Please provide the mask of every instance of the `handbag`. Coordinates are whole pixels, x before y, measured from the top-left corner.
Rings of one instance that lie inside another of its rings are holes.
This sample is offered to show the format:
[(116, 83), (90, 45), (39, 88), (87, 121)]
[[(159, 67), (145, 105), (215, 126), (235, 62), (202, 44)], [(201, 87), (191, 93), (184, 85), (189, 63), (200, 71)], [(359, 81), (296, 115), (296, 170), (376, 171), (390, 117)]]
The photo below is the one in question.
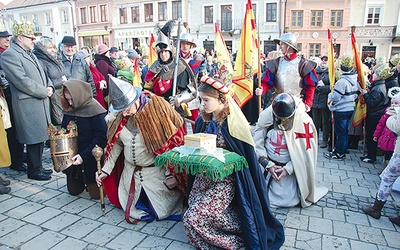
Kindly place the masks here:
[(0, 101), (1, 115), (3, 122), (5, 130), (6, 129), (11, 128), (11, 120), (8, 106), (2, 89), (1, 88), (0, 97)]

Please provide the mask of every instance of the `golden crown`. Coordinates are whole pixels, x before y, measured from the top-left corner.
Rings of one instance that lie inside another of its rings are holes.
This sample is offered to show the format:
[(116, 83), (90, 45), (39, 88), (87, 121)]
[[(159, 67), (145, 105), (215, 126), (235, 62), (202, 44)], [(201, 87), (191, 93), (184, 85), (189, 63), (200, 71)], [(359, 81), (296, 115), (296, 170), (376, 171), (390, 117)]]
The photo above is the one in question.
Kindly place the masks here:
[(391, 64), (395, 66), (399, 63), (400, 59), (400, 53), (393, 55), (390, 60)]
[(393, 71), (392, 73), (390, 69), (385, 63), (378, 63), (373, 69), (376, 74), (383, 80), (387, 79), (388, 78), (393, 75)]
[(65, 130), (65, 128), (61, 128), (59, 129), (55, 126), (53, 124), (49, 124), (47, 131), (50, 140), (60, 140), (68, 138), (73, 138), (78, 136), (78, 130), (75, 122), (74, 121), (70, 121), (67, 126)]
[(350, 56), (346, 56), (346, 55), (342, 57), (341, 62), (341, 66), (343, 66), (347, 68), (353, 68), (354, 64), (353, 58)]
[(20, 22), (14, 21), (12, 28), (13, 34), (15, 36), (21, 35), (33, 37), (34, 35), (34, 31), (32, 23), (29, 21), (24, 20)]

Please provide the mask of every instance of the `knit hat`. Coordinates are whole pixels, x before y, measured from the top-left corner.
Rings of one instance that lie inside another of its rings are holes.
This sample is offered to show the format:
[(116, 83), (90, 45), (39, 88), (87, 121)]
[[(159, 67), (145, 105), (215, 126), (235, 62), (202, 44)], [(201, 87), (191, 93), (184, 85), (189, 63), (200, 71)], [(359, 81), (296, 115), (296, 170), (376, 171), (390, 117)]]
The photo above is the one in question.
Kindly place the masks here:
[(102, 55), (103, 54), (104, 54), (110, 50), (108, 46), (104, 44), (100, 44), (98, 47), (98, 54)]
[(386, 63), (379, 63), (373, 67), (373, 69), (374, 73), (378, 75), (382, 80), (384, 80), (388, 78), (393, 75), (393, 71), (392, 73), (389, 67), (388, 67)]
[(113, 47), (110, 48), (110, 53), (116, 52), (120, 50), (117, 49), (119, 48)]
[(128, 53), (127, 57), (130, 59), (135, 59), (139, 57), (138, 53), (134, 50), (133, 51)]
[(13, 35), (11, 34), (7, 31), (4, 23), (2, 19), (0, 19), (0, 37), (8, 37)]
[(353, 57), (349, 55), (344, 55), (341, 60), (340, 67), (340, 69), (344, 72), (349, 72), (353, 70), (354, 64)]
[(76, 41), (74, 37), (70, 36), (64, 36), (61, 42), (61, 43), (65, 45), (74, 46), (76, 45)]
[(31, 37), (34, 37), (34, 32), (32, 24), (30, 21), (22, 20), (24, 21), (20, 22), (14, 21), (14, 23), (12, 27), (14, 37), (15, 36), (19, 36), (19, 35)]

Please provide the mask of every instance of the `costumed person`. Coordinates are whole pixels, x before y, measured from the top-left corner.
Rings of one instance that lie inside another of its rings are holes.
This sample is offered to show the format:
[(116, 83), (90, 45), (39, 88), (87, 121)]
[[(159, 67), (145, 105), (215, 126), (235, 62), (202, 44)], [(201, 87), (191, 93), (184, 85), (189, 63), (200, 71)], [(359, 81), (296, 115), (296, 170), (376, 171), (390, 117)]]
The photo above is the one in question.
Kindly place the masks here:
[(88, 51), (84, 49), (79, 51), (78, 50), (77, 55), (78, 55), (86, 61), (89, 66), (93, 79), (95, 87), (96, 87), (96, 95), (95, 99), (106, 109), (107, 109), (107, 107), (104, 100), (104, 95), (103, 90), (108, 88), (107, 87), (107, 83), (103, 74), (99, 72), (95, 65), (92, 61), (92, 56), (87, 52)]
[(63, 113), (61, 105), (60, 96), (62, 87), (62, 83), (67, 80), (66, 75), (66, 70), (63, 64), (61, 59), (61, 55), (57, 52), (57, 48), (52, 39), (48, 38), (43, 38), (35, 43), (34, 48), (32, 52), (36, 55), (43, 67), (47, 75), (53, 83), (55, 90), (54, 94), (50, 97), (51, 111), (51, 119), (53, 125), (61, 125), (63, 117)]
[[(363, 205), (362, 208), (363, 212), (372, 217), (376, 219), (380, 219), (382, 209), (391, 193), (393, 185), (400, 175), (400, 137), (398, 136), (397, 137), (395, 144), (394, 152), (388, 164), (381, 174), (380, 176), (381, 180), (378, 192), (377, 192), (374, 204), (371, 206)], [(389, 117), (386, 122), (387, 127), (394, 133), (398, 135), (400, 134), (400, 126), (399, 107), (392, 107), (388, 109)], [(389, 217), (389, 220), (396, 225), (400, 226), (400, 216), (395, 217)]]
[[(108, 142), (105, 154), (105, 161), (101, 175), (97, 175), (96, 179), (99, 186), (103, 184), (106, 193), (111, 203), (125, 210), (125, 218), (128, 223), (136, 223), (141, 220), (149, 222), (162, 219), (180, 220), (183, 209), (183, 193), (186, 189), (187, 180), (184, 173), (177, 173), (171, 168), (167, 169), (154, 166), (154, 161), (156, 156), (176, 146), (182, 145), (184, 141), (185, 130), (183, 126), (183, 119), (164, 98), (148, 93), (141, 93), (141, 89), (121, 79), (110, 77), (110, 109), (111, 113), (107, 119), (109, 128), (108, 133)], [(132, 222), (129, 217), (134, 218)]]
[[(4, 125), (3, 118), (2, 120), (3, 116), (7, 115), (3, 114), (3, 110), (7, 109), (1, 105), (5, 105), (1, 102), (0, 104), (0, 167), (7, 167), (11, 165), (11, 157), (6, 135), (6, 131)], [(0, 177), (0, 194), (6, 194), (10, 192), (11, 190), (9, 186), (11, 182), (8, 180), (4, 178)], [(2, 97), (3, 93), (1, 86), (0, 89), (0, 97)], [(9, 113), (8, 116), (9, 118)]]
[(294, 97), (286, 93), (283, 93), (276, 96), (273, 101), (271, 106), (261, 112), (255, 131), (254, 138), (256, 145), (256, 150), (258, 158), (263, 170), (267, 185), (269, 184), (268, 195), (272, 207), (292, 207), (299, 204), (303, 207), (307, 207), (321, 199), (328, 192), (328, 188), (324, 187), (316, 186), (316, 175), (318, 144), (317, 131), (312, 119), (306, 112), (304, 104), (300, 98)]
[(329, 109), (333, 111), (334, 121), (334, 131), (335, 141), (334, 149), (330, 152), (327, 153), (323, 156), (328, 159), (344, 160), (346, 157), (346, 152), (348, 149), (348, 128), (355, 109), (354, 103), (358, 96), (358, 89), (357, 74), (353, 71), (354, 67), (354, 64), (352, 56), (344, 55), (341, 60), (340, 69), (342, 73), (338, 81), (335, 83), (333, 91), (327, 96), (331, 102)]
[(267, 61), (267, 67), (261, 79), (262, 85), (262, 93), (265, 94), (270, 88), (275, 88), (275, 93), (277, 94), (285, 92), (295, 96), (301, 97), (306, 106), (306, 112), (310, 111), (313, 103), (314, 93), (316, 87), (318, 83), (318, 78), (315, 69), (316, 63), (306, 59), (304, 56), (298, 56), (297, 39), (292, 33), (285, 33), (278, 39), (273, 40), (278, 43), (283, 54), (284, 55), (274, 60)]
[(69, 193), (75, 196), (80, 194), (87, 188), (92, 199), (100, 199), (100, 193), (95, 180), (95, 173), (97, 173), (97, 164), (96, 160), (92, 154), (92, 149), (97, 145), (102, 148), (105, 148), (106, 144), (107, 125), (105, 120), (106, 110), (100, 105), (98, 101), (93, 98), (91, 87), (89, 83), (76, 79), (71, 79), (63, 83), (63, 87), (61, 97), (61, 103), (64, 111), (64, 115), (62, 123), (62, 128), (66, 128), (70, 121), (75, 121), (78, 132), (78, 153), (71, 158), (73, 162), (71, 166), (63, 171), (67, 176), (67, 188)]
[(202, 101), (201, 106), (201, 114), (196, 121), (194, 132), (216, 134), (216, 146), (234, 152), (246, 158), (249, 167), (235, 172), (221, 180), (215, 181), (210, 177), (199, 173), (194, 176), (190, 176), (188, 184), (189, 189), (188, 208), (183, 218), (184, 228), (190, 243), (199, 249), (239, 249), (244, 247), (248, 249), (279, 249), (284, 241), (284, 233), (282, 225), (271, 213), (267, 195), (267, 189), (257, 158), (254, 147), (254, 142), (250, 132), (250, 127), (245, 117), (238, 106), (230, 96), (228, 88), (221, 82), (207, 76), (203, 76), (199, 88), (199, 95)]
[(34, 30), (32, 24), (28, 21), (23, 20), (22, 22), (14, 21), (12, 43), (8, 49), (4, 51), (1, 57), (1, 65), (8, 81), (11, 92), (12, 104), (12, 111), (14, 115), (14, 124), (16, 131), (17, 140), (22, 144), (26, 144), (27, 154), (27, 174), (29, 179), (40, 180), (47, 180), (51, 179), (50, 174), (45, 173), (42, 161), (42, 157), (44, 146), (44, 142), (49, 139), (46, 130), (51, 121), (50, 114), (50, 105), (49, 98), (54, 94), (54, 87), (37, 58), (32, 52), (36, 38), (34, 36)]
[(389, 100), (386, 89), (385, 80), (393, 74), (390, 69), (386, 64), (382, 63), (377, 63), (373, 68), (374, 72), (372, 76), (371, 86), (369, 90), (364, 89), (360, 89), (362, 95), (367, 106), (365, 133), (366, 146), (367, 150), (367, 155), (359, 158), (364, 162), (373, 164), (376, 163), (377, 150), (378, 146), (377, 142), (373, 140), (373, 135), (380, 119), (389, 105)]
[[(173, 92), (173, 84), (175, 68), (175, 62), (174, 49), (170, 43), (169, 39), (163, 32), (159, 32), (158, 38), (155, 46), (158, 58), (149, 68), (144, 79), (145, 81), (144, 89), (148, 90), (159, 96), (163, 97), (168, 101), (172, 102), (179, 113), (183, 116), (189, 117), (193, 121), (197, 116), (198, 105), (197, 93), (197, 83), (195, 75), (189, 66), (181, 58), (178, 62), (176, 89), (177, 96), (172, 96)], [(194, 103), (194, 106), (190, 106), (190, 103)]]
[(26, 172), (28, 167), (23, 163), (24, 153), (24, 145), (17, 140), (16, 132), (16, 128), (15, 124), (14, 115), (12, 111), (12, 101), (10, 84), (9, 83), (5, 76), (5, 74), (1, 65), (1, 57), (4, 51), (10, 47), (11, 35), (7, 30), (2, 19), (0, 19), (0, 77), (1, 79), (0, 84), (7, 102), (9, 110), (11, 124), (10, 128), (6, 129), (6, 134), (8, 143), (8, 147), (10, 150), (11, 158), (11, 162), (10, 169)]

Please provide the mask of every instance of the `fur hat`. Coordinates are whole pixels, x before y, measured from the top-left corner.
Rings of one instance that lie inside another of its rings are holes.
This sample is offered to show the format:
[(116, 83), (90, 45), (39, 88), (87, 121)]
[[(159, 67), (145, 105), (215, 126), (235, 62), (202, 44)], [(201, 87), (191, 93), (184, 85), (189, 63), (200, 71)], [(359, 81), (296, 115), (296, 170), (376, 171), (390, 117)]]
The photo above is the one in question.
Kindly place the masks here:
[(12, 27), (14, 37), (15, 36), (19, 36), (19, 35), (23, 36), (34, 37), (34, 32), (32, 24), (30, 21), (22, 20), (24, 21), (20, 22), (14, 21), (14, 23)]
[(100, 44), (98, 47), (98, 51), (97, 49), (98, 54), (102, 55), (103, 54), (104, 54), (110, 50), (108, 46), (104, 44)]
[(393, 71), (392, 73), (389, 67), (388, 67), (386, 63), (379, 63), (373, 67), (373, 69), (374, 73), (378, 75), (382, 80), (384, 80), (388, 78), (393, 75)]

